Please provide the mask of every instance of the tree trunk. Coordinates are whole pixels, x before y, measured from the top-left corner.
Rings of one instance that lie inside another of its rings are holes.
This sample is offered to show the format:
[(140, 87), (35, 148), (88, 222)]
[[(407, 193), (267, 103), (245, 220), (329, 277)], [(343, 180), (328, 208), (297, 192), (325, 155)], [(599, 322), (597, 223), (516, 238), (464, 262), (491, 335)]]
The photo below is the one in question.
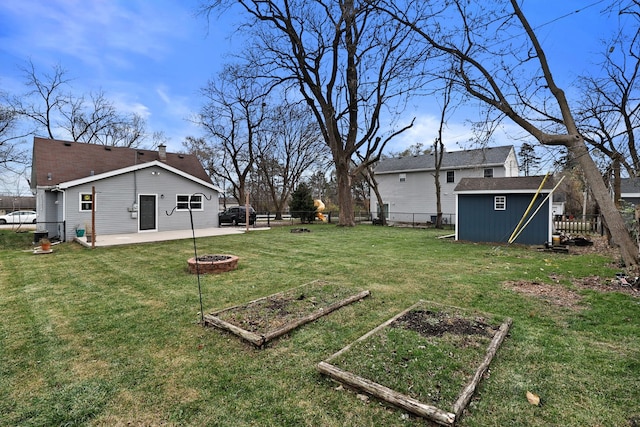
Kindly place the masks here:
[(624, 221), (613, 200), (595, 163), (589, 154), (587, 146), (582, 138), (578, 138), (575, 142), (567, 145), (574, 158), (578, 161), (585, 175), (586, 180), (590, 185), (592, 194), (601, 211), (606, 226), (611, 234), (612, 242), (619, 247), (623, 261), (628, 268), (637, 268), (638, 264), (638, 250), (625, 226)]
[(436, 169), (435, 178), (436, 200), (436, 222), (435, 226), (438, 230), (442, 228), (442, 218), (441, 185), (440, 181), (439, 172), (440, 168), (439, 167)]
[(348, 164), (346, 162), (336, 159), (336, 170), (338, 198), (340, 208), (339, 217), (339, 225), (351, 227), (355, 226), (353, 197), (351, 191), (351, 177)]
[(372, 185), (372, 189), (373, 189), (376, 196), (378, 208), (378, 218), (380, 222), (380, 226), (381, 225), (385, 226), (387, 223), (383, 200), (381, 195), (377, 186), (377, 181), (376, 183), (372, 176), (372, 180), (374, 180), (375, 185)]
[(613, 188), (614, 202), (617, 208), (620, 209), (621, 189), (621, 177), (620, 173), (621, 169), (621, 164), (620, 159), (616, 156), (613, 162)]

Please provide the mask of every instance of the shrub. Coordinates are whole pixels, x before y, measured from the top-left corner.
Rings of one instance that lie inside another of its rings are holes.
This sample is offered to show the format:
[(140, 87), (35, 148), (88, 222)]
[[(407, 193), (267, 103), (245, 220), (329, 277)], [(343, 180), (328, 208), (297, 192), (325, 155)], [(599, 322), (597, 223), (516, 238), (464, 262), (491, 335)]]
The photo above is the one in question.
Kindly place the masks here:
[(292, 199), (289, 206), (291, 215), (294, 218), (300, 218), (302, 223), (308, 222), (309, 223), (313, 222), (316, 214), (316, 209), (310, 188), (306, 183), (301, 183), (292, 194)]

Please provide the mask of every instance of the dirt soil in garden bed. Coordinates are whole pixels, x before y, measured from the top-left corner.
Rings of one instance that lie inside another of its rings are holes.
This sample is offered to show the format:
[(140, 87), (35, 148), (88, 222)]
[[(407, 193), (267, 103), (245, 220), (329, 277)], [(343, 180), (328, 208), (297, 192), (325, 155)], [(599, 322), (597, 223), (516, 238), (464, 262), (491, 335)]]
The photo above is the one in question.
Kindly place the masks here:
[(391, 325), (393, 327), (401, 327), (416, 332), (425, 337), (436, 336), (441, 336), (446, 333), (458, 335), (480, 335), (492, 337), (498, 329), (487, 324), (480, 319), (469, 319), (450, 315), (445, 312), (441, 312), (437, 313), (429, 310), (415, 310), (407, 313), (394, 321)]
[(317, 281), (241, 305), (228, 310), (222, 311), (216, 314), (218, 318), (248, 331), (256, 333), (274, 330), (295, 321), (320, 309), (343, 300), (358, 293), (362, 289), (355, 289), (323, 281)]

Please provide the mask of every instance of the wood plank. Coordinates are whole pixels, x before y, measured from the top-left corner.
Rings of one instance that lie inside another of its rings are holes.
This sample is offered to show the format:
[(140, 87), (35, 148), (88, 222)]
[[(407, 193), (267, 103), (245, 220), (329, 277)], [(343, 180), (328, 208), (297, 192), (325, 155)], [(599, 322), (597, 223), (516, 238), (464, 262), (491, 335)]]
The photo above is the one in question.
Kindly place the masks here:
[(263, 346), (265, 341), (263, 336), (256, 334), (236, 326), (232, 324), (222, 320), (215, 316), (211, 315), (204, 315), (203, 318), (206, 325), (211, 325), (228, 331), (243, 338), (244, 339), (259, 347)]
[(342, 383), (380, 399), (421, 417), (429, 419), (439, 424), (446, 426), (453, 426), (455, 422), (455, 414), (444, 411), (434, 406), (428, 405), (377, 383), (342, 370), (335, 366), (323, 361), (317, 365), (317, 369), (322, 373)]
[(508, 333), (508, 332), (512, 323), (512, 318), (507, 318), (502, 324), (498, 331), (494, 336), (489, 346), (483, 362), (479, 366), (472, 379), (463, 390), (456, 401), (453, 406), (453, 411), (458, 419), (469, 402), (484, 374), (488, 368), (491, 361), (495, 355), (497, 350)]
[(370, 291), (366, 290), (325, 307), (320, 308), (315, 312), (301, 318), (293, 322), (291, 322), (276, 330), (268, 332), (264, 335), (265, 343), (273, 339), (285, 334), (302, 325), (308, 323), (328, 314), (342, 307), (364, 298), (370, 295)]

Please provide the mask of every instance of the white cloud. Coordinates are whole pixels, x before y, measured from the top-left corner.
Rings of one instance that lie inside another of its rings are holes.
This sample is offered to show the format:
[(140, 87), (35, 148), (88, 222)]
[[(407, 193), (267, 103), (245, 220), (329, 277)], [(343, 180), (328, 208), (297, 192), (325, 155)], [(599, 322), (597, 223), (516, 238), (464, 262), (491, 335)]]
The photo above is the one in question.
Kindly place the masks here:
[(130, 99), (129, 95), (125, 93), (118, 93), (111, 98), (117, 111), (124, 113), (131, 113), (136, 114), (146, 120), (150, 118), (152, 113), (149, 107), (142, 103), (138, 101)]
[(184, 37), (184, 20), (191, 19), (186, 10), (176, 7), (171, 7), (171, 2), (163, 2), (161, 7), (158, 2), (98, 0), (87, 1), (71, 0), (22, 0), (18, 1), (3, 2), (0, 6), (0, 19), (13, 22), (16, 32), (12, 32), (9, 43), (3, 43), (5, 49), (12, 49), (16, 54), (24, 55), (24, 45), (51, 54), (57, 53), (70, 56), (86, 63), (125, 66), (133, 65), (124, 58), (132, 53), (153, 59), (166, 54), (168, 50), (168, 41)]
[[(437, 136), (439, 125), (439, 116), (428, 113), (416, 115), (414, 126), (392, 140), (388, 145), (385, 151), (390, 152), (397, 152), (402, 151), (410, 146), (420, 143), (426, 148), (433, 144)], [(473, 131), (470, 118), (475, 119), (473, 109), (469, 107), (448, 119), (443, 129), (443, 140), (446, 151), (453, 151), (472, 148), (476, 145), (476, 136)], [(535, 140), (518, 126), (506, 118), (494, 132), (489, 141), (490, 146), (514, 145), (518, 149), (522, 142), (529, 142), (535, 144)]]

